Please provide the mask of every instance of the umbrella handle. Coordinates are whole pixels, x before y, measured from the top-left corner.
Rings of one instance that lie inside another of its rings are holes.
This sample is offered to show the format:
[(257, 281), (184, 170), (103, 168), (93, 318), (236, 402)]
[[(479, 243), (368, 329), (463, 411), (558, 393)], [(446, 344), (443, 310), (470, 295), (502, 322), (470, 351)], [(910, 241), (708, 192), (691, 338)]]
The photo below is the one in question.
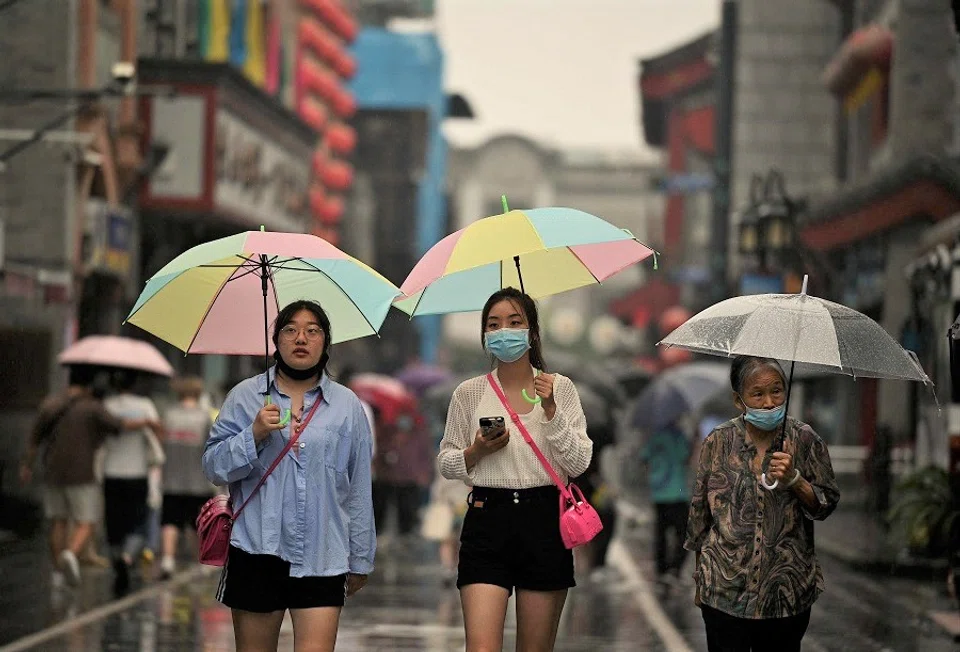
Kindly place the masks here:
[[(541, 403), (542, 399), (538, 396), (531, 398), (524, 387), (521, 392), (523, 399), (532, 404), (536, 404)], [(535, 373), (535, 377), (541, 372), (537, 371)]]
[(779, 480), (775, 480), (772, 484), (767, 484), (766, 473), (761, 474), (760, 484), (765, 488), (770, 491), (776, 489), (779, 484)]
[[(292, 414), (290, 409), (287, 409), (285, 414), (282, 419), (278, 425), (280, 427), (286, 426), (289, 422), (291, 418)], [(265, 405), (268, 405), (272, 403), (272, 399), (269, 395), (265, 397)]]
[(523, 399), (532, 404), (536, 404), (542, 401), (541, 397), (537, 396), (533, 398), (530, 397), (525, 388), (521, 391)]

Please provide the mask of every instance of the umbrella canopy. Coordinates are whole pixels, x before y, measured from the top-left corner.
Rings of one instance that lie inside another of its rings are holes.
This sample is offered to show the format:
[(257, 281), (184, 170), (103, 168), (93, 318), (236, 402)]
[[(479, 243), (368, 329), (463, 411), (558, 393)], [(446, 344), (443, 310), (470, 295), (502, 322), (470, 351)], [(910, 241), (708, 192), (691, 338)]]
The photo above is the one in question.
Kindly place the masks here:
[(400, 287), (404, 297), (397, 300), (397, 307), (412, 316), (481, 310), (488, 297), (502, 288), (511, 286), (520, 288), (535, 299), (600, 282), (629, 266), (654, 255), (654, 251), (634, 238), (632, 234), (588, 213), (570, 208), (553, 207), (527, 210), (515, 210), (479, 220), (448, 236), (432, 247), (417, 264)]
[(767, 294), (736, 297), (718, 303), (697, 314), (664, 338), (659, 344), (707, 354), (725, 356), (747, 355), (772, 358), (800, 363), (812, 369), (863, 377), (912, 380), (932, 384), (913, 354), (906, 350), (877, 323), (865, 315), (842, 305), (803, 293), (797, 294)]
[(434, 365), (420, 363), (406, 367), (396, 374), (396, 378), (412, 391), (421, 395), (435, 385), (444, 383), (452, 377), (449, 371), (445, 368)]
[(393, 423), (401, 413), (416, 413), (418, 409), (418, 401), (416, 396), (404, 385), (397, 380), (389, 376), (373, 373), (362, 373), (354, 376), (350, 383), (350, 388), (362, 399), (366, 401), (379, 410), (385, 423)]
[(169, 377), (174, 375), (174, 369), (158, 349), (146, 342), (126, 337), (107, 335), (96, 335), (82, 338), (61, 352), (58, 357), (58, 363), (65, 365), (90, 365), (131, 369)]
[(657, 430), (674, 422), (684, 415), (696, 412), (704, 405), (719, 394), (729, 390), (729, 365), (717, 362), (695, 362), (674, 367), (656, 376), (638, 397), (634, 405), (631, 422), (633, 426), (649, 431)]
[(376, 334), (399, 290), (392, 283), (365, 264), (318, 237), (304, 234), (251, 231), (204, 243), (183, 253), (166, 265), (150, 279), (127, 318), (129, 322), (155, 335), (186, 353), (242, 355), (271, 354), (273, 346), (265, 331), (265, 324), (273, 321), (281, 308), (296, 300), (307, 299), (319, 302), (331, 320), (331, 344)]
[[(791, 361), (785, 408), (788, 412), (795, 363), (799, 363), (813, 370), (840, 373), (858, 377), (911, 380), (933, 385), (914, 354), (900, 346), (881, 326), (865, 315), (843, 305), (808, 295), (805, 275), (801, 294), (769, 294), (742, 296), (725, 300), (695, 315), (663, 339), (659, 344), (707, 354), (726, 356), (747, 355)], [(787, 422), (784, 418), (780, 433), (770, 447), (775, 451), (782, 447)], [(772, 491), (779, 483), (767, 484), (765, 472), (761, 477), (761, 484)]]

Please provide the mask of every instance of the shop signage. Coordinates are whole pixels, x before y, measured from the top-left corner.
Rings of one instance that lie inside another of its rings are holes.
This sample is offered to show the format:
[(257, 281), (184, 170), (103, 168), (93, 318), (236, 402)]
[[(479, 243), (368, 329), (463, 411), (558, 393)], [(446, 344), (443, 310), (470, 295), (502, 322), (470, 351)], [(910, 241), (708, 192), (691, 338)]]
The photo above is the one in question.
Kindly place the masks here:
[(308, 196), (310, 173), (310, 157), (300, 158), (288, 152), (281, 145), (249, 126), (239, 118), (224, 109), (217, 110), (214, 152), (214, 202), (216, 209), (236, 216), (253, 227), (264, 224), (273, 230), (304, 231), (310, 219)]
[(99, 199), (92, 199), (87, 202), (86, 213), (86, 228), (83, 246), (84, 250), (84, 263), (88, 270), (108, 273), (123, 278), (127, 278), (131, 268), (131, 249), (133, 234), (132, 216), (128, 208), (120, 206), (111, 206)]

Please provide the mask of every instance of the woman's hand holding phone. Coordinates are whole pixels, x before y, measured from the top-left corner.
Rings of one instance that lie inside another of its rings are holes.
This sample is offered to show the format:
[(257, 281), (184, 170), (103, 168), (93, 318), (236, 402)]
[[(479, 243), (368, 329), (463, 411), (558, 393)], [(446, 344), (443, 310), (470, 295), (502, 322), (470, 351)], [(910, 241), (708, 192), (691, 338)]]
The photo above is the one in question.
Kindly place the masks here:
[(464, 451), (464, 455), (466, 466), (468, 471), (472, 469), (480, 459), (500, 450), (508, 444), (510, 437), (510, 430), (504, 427), (493, 430), (478, 427), (473, 444)]
[(481, 457), (491, 454), (503, 448), (508, 443), (510, 434), (509, 430), (505, 428), (493, 430), (486, 430), (480, 427), (476, 434), (474, 445), (480, 449)]

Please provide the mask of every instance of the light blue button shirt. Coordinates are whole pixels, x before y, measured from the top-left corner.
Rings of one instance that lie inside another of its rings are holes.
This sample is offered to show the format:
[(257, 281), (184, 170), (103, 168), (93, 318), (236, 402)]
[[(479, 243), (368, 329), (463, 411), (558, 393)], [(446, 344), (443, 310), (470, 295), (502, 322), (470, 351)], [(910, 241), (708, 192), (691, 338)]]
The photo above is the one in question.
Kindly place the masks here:
[[(376, 541), (371, 492), (371, 431), (361, 403), (355, 393), (324, 375), (318, 385), (306, 393), (304, 400), (304, 418), (317, 399), (323, 401), (297, 442), (249, 502), (232, 529), (231, 544), (249, 553), (275, 555), (291, 564), (290, 577), (334, 576), (346, 573), (367, 574), (373, 571)], [(267, 373), (240, 382), (225, 399), (201, 458), (206, 478), (217, 485), (229, 484), (233, 507), (238, 509), (289, 441), (294, 423), (272, 433), (257, 447), (251, 427), (259, 410), (263, 407)], [(270, 382), (271, 400), (285, 412), (291, 405), (291, 400)]]

